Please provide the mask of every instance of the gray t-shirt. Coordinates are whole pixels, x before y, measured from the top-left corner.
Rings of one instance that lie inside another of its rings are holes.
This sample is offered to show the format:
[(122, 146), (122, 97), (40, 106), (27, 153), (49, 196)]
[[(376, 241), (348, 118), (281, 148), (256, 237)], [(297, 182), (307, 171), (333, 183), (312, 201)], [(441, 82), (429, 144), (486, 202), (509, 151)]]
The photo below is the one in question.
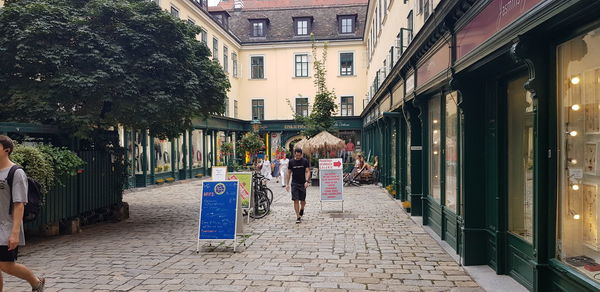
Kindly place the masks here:
[[(10, 197), (11, 191), (6, 180), (11, 167), (0, 169), (0, 245), (4, 246), (8, 245), (8, 240), (12, 231), (13, 223), (12, 214), (9, 214), (9, 204), (11, 204), (11, 199)], [(14, 173), (12, 192), (12, 202), (20, 202), (27, 203), (27, 192), (28, 186), (26, 174), (21, 168)], [(21, 223), (20, 238), (19, 245), (25, 245), (25, 241), (23, 225)]]

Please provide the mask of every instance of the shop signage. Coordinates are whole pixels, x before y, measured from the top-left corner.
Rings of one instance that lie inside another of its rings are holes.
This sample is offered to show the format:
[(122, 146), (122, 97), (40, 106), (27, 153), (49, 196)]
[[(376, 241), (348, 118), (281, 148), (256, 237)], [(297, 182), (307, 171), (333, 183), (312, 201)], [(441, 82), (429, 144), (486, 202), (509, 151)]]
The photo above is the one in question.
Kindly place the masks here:
[(406, 89), (406, 95), (411, 94), (414, 89), (415, 82), (414, 77), (414, 72), (410, 74), (409, 75), (406, 79), (405, 87)]
[(441, 72), (450, 67), (450, 49), (449, 44), (445, 43), (423, 63), (418, 67), (417, 72), (417, 88), (421, 86)]
[(343, 164), (341, 158), (334, 159), (319, 159), (319, 181), (321, 197), (321, 201), (343, 201)]
[(464, 27), (456, 34), (457, 52), (457, 60), (459, 60), (485, 42), (494, 35), (502, 30), (517, 19), (529, 11), (539, 3), (548, 0), (492, 0), (487, 6)]
[(393, 89), (393, 93), (392, 94), (394, 103), (393, 108), (394, 108), (398, 105), (402, 104), (404, 100), (404, 84), (403, 82), (399, 82), (399, 84)]
[(389, 111), (389, 110), (391, 107), (391, 95), (388, 94), (381, 103), (380, 110), (381, 114), (383, 112)]
[(212, 172), (211, 179), (216, 181), (219, 180), (226, 180), (227, 168), (226, 166), (215, 166), (213, 167), (212, 168)]
[(290, 125), (284, 125), (284, 129), (305, 129), (305, 126), (300, 124), (294, 124)]
[(201, 240), (234, 240), (234, 252), (236, 247), (237, 210), (238, 202), (238, 181), (204, 181), (202, 184), (202, 190), (200, 203), (198, 236), (197, 247), (196, 251), (199, 252), (199, 245)]
[(420, 151), (422, 150), (422, 146), (411, 146), (410, 149), (412, 151)]

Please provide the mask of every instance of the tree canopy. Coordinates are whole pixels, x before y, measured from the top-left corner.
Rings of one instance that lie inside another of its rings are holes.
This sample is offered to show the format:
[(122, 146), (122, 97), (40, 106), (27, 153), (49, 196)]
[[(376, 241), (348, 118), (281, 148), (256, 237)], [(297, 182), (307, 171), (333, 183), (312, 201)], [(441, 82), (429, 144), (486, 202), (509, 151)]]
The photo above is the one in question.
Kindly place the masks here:
[(193, 118), (223, 113), (224, 103), (230, 84), (220, 65), (210, 57), (210, 50), (195, 37), (201, 32), (199, 27), (173, 17), (148, 0), (11, 0), (4, 8), (0, 8), (0, 105), (0, 115), (3, 120), (56, 124), (85, 138), (93, 129), (121, 125), (137, 129), (149, 129), (152, 134), (159, 137), (174, 137), (190, 127)]

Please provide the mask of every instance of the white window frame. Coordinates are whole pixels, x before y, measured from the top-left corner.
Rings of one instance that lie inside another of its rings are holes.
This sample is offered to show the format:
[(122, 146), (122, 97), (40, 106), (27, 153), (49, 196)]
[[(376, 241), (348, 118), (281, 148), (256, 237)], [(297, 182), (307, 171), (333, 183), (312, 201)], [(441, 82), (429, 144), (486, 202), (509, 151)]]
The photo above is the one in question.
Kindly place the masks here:
[(296, 115), (298, 115), (298, 111), (297, 113), (298, 107), (297, 109), (298, 104), (297, 103), (298, 99), (306, 99), (307, 103), (307, 106), (306, 111), (307, 109), (306, 115), (301, 115), (304, 117), (308, 117), (306, 116), (310, 115), (310, 98), (306, 96), (296, 96), (294, 100), (294, 110), (296, 111)]
[[(262, 80), (267, 79), (266, 64), (266, 56), (263, 54), (257, 54), (255, 55), (250, 55), (248, 60), (249, 68), (249, 79), (252, 80)], [(263, 78), (252, 78), (252, 58), (254, 57), (262, 57), (263, 59)]]
[[(176, 5), (171, 4), (170, 7), (169, 13), (173, 16), (179, 18), (180, 18), (180, 9), (175, 6)], [(173, 15), (173, 11), (177, 11), (176, 12), (177, 15)]]
[[(340, 116), (354, 116), (355, 114), (355, 104), (356, 98), (355, 96), (351, 94), (346, 94), (348, 95), (340, 95)], [(351, 97), (352, 99), (352, 115), (343, 115), (342, 112), (342, 107), (343, 103), (342, 102), (343, 98), (348, 98), (346, 97)]]
[(263, 102), (263, 119), (257, 119), (261, 121), (266, 120), (266, 113), (265, 109), (266, 105), (265, 100), (264, 98), (253, 98), (250, 100), (251, 106), (250, 104), (251, 112), (251, 120), (254, 120), (253, 109), (253, 101), (258, 100), (262, 100)]
[[(338, 76), (346, 77), (353, 76), (357, 76), (356, 73), (356, 52), (354, 51), (339, 51), (338, 54)], [(342, 75), (342, 74), (341, 54), (348, 54), (346, 53), (351, 53), (353, 57), (352, 68), (352, 74), (348, 75)]]
[[(311, 64), (310, 54), (306, 52), (302, 52), (298, 53), (294, 53), (293, 62), (293, 74), (292, 76), (296, 78), (305, 78), (310, 77), (311, 72), (310, 71), (310, 62)], [(306, 55), (307, 57), (307, 75), (305, 76), (297, 76), (296, 73), (297, 73), (296, 69), (296, 57), (301, 55)]]

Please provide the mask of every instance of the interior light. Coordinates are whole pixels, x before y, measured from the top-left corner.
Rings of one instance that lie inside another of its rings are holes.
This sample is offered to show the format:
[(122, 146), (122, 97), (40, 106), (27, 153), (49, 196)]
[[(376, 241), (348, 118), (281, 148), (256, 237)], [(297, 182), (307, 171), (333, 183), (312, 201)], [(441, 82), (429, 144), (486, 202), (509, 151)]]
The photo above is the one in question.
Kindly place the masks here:
[(438, 120), (433, 120), (433, 123), (436, 124), (438, 123)]
[(580, 186), (579, 188), (579, 185), (575, 184), (573, 186), (572, 184), (572, 189), (576, 191), (579, 190)]
[(575, 214), (574, 216), (573, 214), (573, 219), (578, 220), (580, 219), (580, 215), (579, 214)]
[(574, 137), (577, 136), (578, 132), (576, 131), (571, 131), (570, 130), (569, 135)]
[(436, 141), (434, 141), (434, 144), (437, 145), (439, 143)]
[(438, 133), (438, 130), (434, 130), (433, 133), (436, 134)]
[(580, 83), (580, 78), (577, 76), (576, 76), (571, 79), (571, 83), (574, 85), (576, 85)]
[(577, 164), (577, 160), (575, 159), (570, 159), (571, 164)]
[(438, 151), (434, 151), (433, 154), (436, 155), (438, 154)]
[(571, 106), (571, 108), (573, 111), (577, 111), (581, 109), (579, 108), (581, 108), (579, 104), (575, 104)]

